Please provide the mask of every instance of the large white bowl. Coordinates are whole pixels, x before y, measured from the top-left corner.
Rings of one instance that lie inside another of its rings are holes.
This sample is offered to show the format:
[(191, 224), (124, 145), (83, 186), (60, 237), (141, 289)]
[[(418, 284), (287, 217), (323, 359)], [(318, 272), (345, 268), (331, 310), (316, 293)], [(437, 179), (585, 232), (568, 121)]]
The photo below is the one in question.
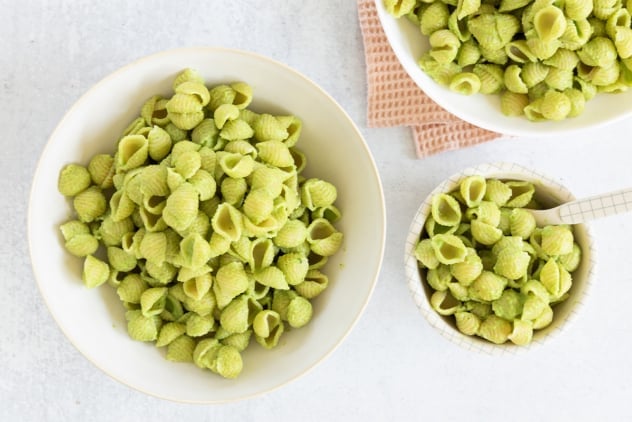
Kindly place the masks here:
[[(110, 376), (127, 385), (154, 396), (183, 402), (214, 403), (243, 399), (273, 390), (304, 374), (333, 352), (351, 330), (369, 301), (380, 270), (385, 240), (385, 209), (381, 183), (371, 154), (359, 131), (341, 107), (314, 83), (285, 65), (252, 53), (216, 48), (187, 48), (169, 51), (149, 56), (120, 69), (89, 90), (69, 111), (53, 133), (41, 157), (33, 180), (28, 217), (28, 234), (33, 268), (41, 292), (54, 318), (69, 340), (85, 357)], [(342, 251), (330, 259), (325, 270), (330, 277), (330, 287), (314, 301), (314, 319), (306, 326), (285, 334), (279, 347), (269, 352), (253, 342), (244, 355), (244, 370), (237, 380), (225, 380), (192, 364), (179, 364), (164, 360), (164, 352), (149, 344), (134, 341), (128, 337), (123, 308), (114, 290), (106, 285), (89, 291), (81, 282), (81, 261), (65, 252), (57, 226), (71, 217), (70, 203), (56, 191), (58, 174), (64, 164), (75, 162), (86, 164), (93, 154), (114, 151), (117, 137), (138, 113), (142, 104), (153, 94), (170, 95), (173, 77), (185, 67), (196, 68), (209, 84), (242, 80), (252, 85), (254, 92), (252, 108), (275, 113), (295, 114), (303, 120), (303, 132), (297, 146), (306, 154), (308, 162), (305, 174), (320, 177), (335, 184), (339, 193), (338, 205), (344, 216), (336, 225), (345, 235)]]
[(431, 192), (427, 196), (421, 204), (414, 217), (410, 227), (405, 246), (405, 265), (408, 287), (420, 312), (439, 333), (449, 340), (469, 350), (492, 355), (513, 354), (526, 351), (543, 344), (566, 330), (579, 312), (589, 293), (595, 264), (595, 257), (590, 230), (586, 224), (573, 225), (575, 239), (582, 251), (582, 260), (577, 270), (573, 272), (573, 283), (567, 299), (553, 307), (554, 315), (552, 323), (543, 329), (534, 331), (533, 341), (525, 346), (517, 346), (512, 343), (497, 345), (478, 337), (465, 335), (458, 330), (452, 316), (448, 317), (439, 315), (430, 305), (431, 289), (425, 279), (425, 275), (420, 269), (414, 251), (423, 229), (426, 220), (430, 214), (432, 198), (437, 194), (455, 191), (466, 176), (478, 175), (488, 178), (529, 181), (535, 185), (535, 197), (541, 204), (551, 206), (574, 200), (573, 193), (553, 179), (536, 171), (514, 163), (487, 163), (468, 168), (446, 179)]
[(466, 121), (483, 128), (507, 135), (540, 137), (545, 136), (555, 136), (615, 122), (626, 117), (632, 116), (632, 89), (620, 94), (599, 94), (586, 103), (586, 108), (580, 116), (559, 121), (532, 122), (523, 117), (506, 117), (500, 110), (500, 99), (498, 95), (486, 95), (480, 94), (467, 96), (455, 93), (433, 81), (417, 64), (418, 59), (429, 49), (428, 37), (421, 34), (418, 27), (404, 17), (396, 19), (387, 13), (382, 0), (375, 0), (379, 18), (387, 38), (395, 54), (405, 70), (415, 83), (433, 100), (448, 111)]

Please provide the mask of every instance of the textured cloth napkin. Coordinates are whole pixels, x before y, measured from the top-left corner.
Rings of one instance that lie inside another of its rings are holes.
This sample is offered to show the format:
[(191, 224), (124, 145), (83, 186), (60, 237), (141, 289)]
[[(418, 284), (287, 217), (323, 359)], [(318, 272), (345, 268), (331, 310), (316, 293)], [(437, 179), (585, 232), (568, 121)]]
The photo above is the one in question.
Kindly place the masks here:
[(420, 158), (444, 151), (453, 150), (474, 145), (497, 138), (500, 134), (483, 129), (463, 121), (442, 108), (432, 100), (413, 82), (397, 59), (387, 40), (380, 23), (374, 0), (358, 0), (358, 14), (364, 43), (368, 88), (368, 101), (367, 122), (369, 127), (385, 127), (406, 125), (412, 127), (417, 156)]

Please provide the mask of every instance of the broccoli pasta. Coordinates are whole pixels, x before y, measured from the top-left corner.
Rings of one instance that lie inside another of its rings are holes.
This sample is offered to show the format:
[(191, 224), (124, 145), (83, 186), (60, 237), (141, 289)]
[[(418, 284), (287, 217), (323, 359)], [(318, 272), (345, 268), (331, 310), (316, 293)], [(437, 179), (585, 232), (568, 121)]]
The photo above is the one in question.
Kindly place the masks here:
[[(525, 208), (536, 204), (534, 184), (524, 181), (488, 179), (478, 176), (469, 176), (462, 179), (454, 191), (435, 195), (432, 199), (428, 218), (414, 250), (414, 255), (431, 291), (430, 305), (441, 316), (454, 316), (457, 329), (466, 335), (477, 336), (497, 344), (509, 341), (517, 345), (524, 345), (531, 342), (534, 331), (548, 326), (552, 322), (554, 305), (566, 299), (572, 286), (572, 272), (579, 267), (582, 253), (570, 226), (552, 226), (536, 227), (535, 219)], [(437, 218), (442, 222), (441, 231), (437, 231), (434, 224), (428, 225), (428, 221), (436, 222)]]
[[(146, 101), (137, 117), (117, 139), (115, 153), (94, 155), (87, 166), (73, 163), (60, 169), (58, 191), (71, 200), (76, 217), (60, 226), (65, 248), (72, 255), (83, 258), (83, 282), (91, 289), (107, 282), (112, 286), (126, 309), (127, 329), (131, 338), (165, 347), (167, 360), (193, 363), (227, 378), (237, 378), (243, 367), (241, 352), (247, 348), (252, 337), (267, 350), (276, 346), (284, 332), (307, 325), (313, 316), (312, 300), (326, 289), (330, 280), (321, 267), (342, 247), (343, 235), (334, 225), (343, 216), (335, 204), (339, 192), (333, 184), (319, 178), (302, 176), (307, 157), (296, 147), (303, 123), (295, 116), (258, 113), (248, 108), (253, 98), (252, 87), (240, 81), (208, 87), (197, 72), (188, 68), (174, 78), (171, 98), (153, 97)], [(404, 13), (406, 3), (393, 8)]]
[(418, 60), (418, 66), (439, 84), (464, 95), (482, 94), (501, 94), (500, 111), (507, 116), (523, 116), (532, 121), (557, 121), (578, 116), (583, 112), (586, 102), (598, 92), (613, 93), (625, 91), (632, 85), (629, 62), (632, 55), (632, 27), (629, 3), (612, 0), (587, 1), (577, 0), (513, 0), (491, 1), (469, 0), (383, 0), (386, 11), (396, 18), (404, 16), (417, 25), (421, 34), (428, 37), (429, 48)]

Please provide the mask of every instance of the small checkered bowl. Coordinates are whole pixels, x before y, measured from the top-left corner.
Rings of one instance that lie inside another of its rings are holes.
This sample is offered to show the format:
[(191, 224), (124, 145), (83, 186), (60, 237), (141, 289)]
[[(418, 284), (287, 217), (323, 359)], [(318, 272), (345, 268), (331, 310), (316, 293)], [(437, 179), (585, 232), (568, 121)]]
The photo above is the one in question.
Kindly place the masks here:
[(492, 355), (521, 352), (540, 345), (568, 329), (570, 322), (575, 318), (588, 294), (594, 268), (595, 259), (589, 227), (584, 224), (573, 225), (575, 239), (582, 251), (581, 263), (577, 270), (572, 273), (573, 283), (567, 299), (553, 307), (554, 316), (552, 323), (543, 329), (534, 331), (532, 342), (525, 346), (518, 346), (509, 342), (498, 345), (476, 336), (465, 335), (457, 329), (453, 316), (442, 316), (435, 311), (429, 303), (433, 290), (426, 281), (424, 272), (420, 268), (414, 254), (415, 247), (421, 236), (425, 222), (431, 211), (431, 200), (435, 194), (453, 192), (466, 176), (479, 175), (485, 178), (528, 181), (535, 185), (535, 199), (545, 206), (552, 206), (576, 199), (571, 192), (554, 180), (533, 170), (511, 163), (491, 163), (468, 168), (448, 178), (433, 190), (424, 200), (414, 216), (406, 241), (405, 250), (405, 268), (408, 285), (415, 303), (421, 313), (432, 326), (447, 339), (467, 349)]

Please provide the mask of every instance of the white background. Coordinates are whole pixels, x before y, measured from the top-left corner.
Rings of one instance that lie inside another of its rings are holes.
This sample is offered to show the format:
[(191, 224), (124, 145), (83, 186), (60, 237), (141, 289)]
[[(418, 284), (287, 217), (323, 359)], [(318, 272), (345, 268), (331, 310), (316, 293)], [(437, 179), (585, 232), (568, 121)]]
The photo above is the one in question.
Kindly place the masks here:
[[(68, 1), (0, 0), (0, 166), (1, 170), (0, 245), (0, 421), (255, 420), (259, 421), (390, 420), (630, 420), (632, 413), (632, 315), (630, 304), (632, 287), (630, 234), (632, 215), (617, 216), (592, 223), (598, 263), (590, 296), (572, 326), (545, 346), (517, 356), (490, 357), (463, 350), (438, 335), (419, 314), (406, 287), (402, 254), (407, 228), (420, 202), (439, 181), (463, 168), (487, 161), (512, 161), (532, 167), (567, 185), (579, 197), (632, 186), (632, 119), (567, 137), (551, 139), (503, 139), (460, 151), (444, 153), (421, 160), (415, 158), (411, 134), (408, 128), (368, 129), (366, 123), (366, 83), (363, 48), (354, 0), (287, 1), (283, 0), (183, 1)], [(382, 177), (387, 205), (388, 233), (382, 271), (371, 302), (353, 332), (330, 358), (300, 379), (272, 393), (247, 401), (215, 406), (184, 405), (148, 397), (110, 379), (81, 356), (62, 335), (42, 301), (31, 270), (26, 239), (26, 216), (29, 190), (36, 163), (48, 137), (67, 109), (89, 88), (112, 71), (142, 56), (169, 48), (202, 45), (232, 47), (258, 52), (290, 65), (322, 86), (346, 109), (365, 135)]]

